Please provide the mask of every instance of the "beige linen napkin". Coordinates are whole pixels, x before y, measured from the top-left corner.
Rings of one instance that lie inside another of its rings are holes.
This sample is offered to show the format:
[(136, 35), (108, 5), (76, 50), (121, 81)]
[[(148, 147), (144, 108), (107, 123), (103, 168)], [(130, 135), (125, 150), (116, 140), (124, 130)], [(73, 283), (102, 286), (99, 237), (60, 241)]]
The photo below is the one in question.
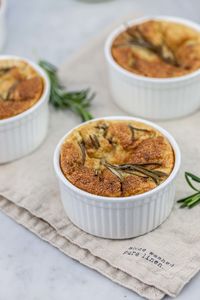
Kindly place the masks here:
[[(53, 152), (58, 140), (70, 129), (79, 123), (79, 119), (70, 112), (55, 111), (51, 108), (51, 121), (48, 136), (43, 144), (37, 151), (26, 157), (12, 163), (0, 166), (0, 209), (15, 220), (68, 255), (103, 274), (112, 280), (136, 292), (147, 299), (157, 300), (163, 298), (165, 294), (176, 296), (184, 286), (200, 269), (200, 205), (191, 210), (185, 209), (179, 209), (177, 205), (168, 219), (158, 228), (149, 234), (133, 239), (113, 241), (94, 237), (80, 230), (71, 223), (65, 214), (61, 203), (56, 179), (54, 174), (52, 162)], [(69, 62), (64, 65), (60, 71), (64, 83), (71, 87), (90, 86), (98, 94), (93, 103), (92, 112), (97, 118), (109, 115), (125, 115), (113, 102), (109, 93), (108, 82), (103, 54), (104, 37), (98, 39), (84, 49)], [(159, 123), (172, 133), (180, 145), (183, 159), (182, 168), (177, 183), (177, 198), (184, 196), (189, 192), (187, 185), (184, 180), (183, 171), (188, 170), (195, 173), (200, 174), (199, 162), (200, 158), (200, 135), (199, 131), (200, 111), (188, 117), (170, 122)]]

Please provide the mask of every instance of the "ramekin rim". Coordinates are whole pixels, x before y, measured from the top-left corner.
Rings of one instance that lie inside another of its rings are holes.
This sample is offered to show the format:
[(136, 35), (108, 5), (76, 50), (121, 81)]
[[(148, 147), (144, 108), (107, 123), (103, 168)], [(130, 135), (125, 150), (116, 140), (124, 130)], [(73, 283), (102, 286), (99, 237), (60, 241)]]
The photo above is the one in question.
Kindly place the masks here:
[(9, 123), (12, 123), (21, 119), (31, 114), (47, 100), (50, 90), (50, 82), (48, 76), (44, 70), (36, 63), (27, 58), (13, 55), (0, 55), (0, 60), (10, 59), (23, 61), (30, 65), (34, 70), (38, 72), (41, 77), (43, 78), (44, 82), (44, 89), (41, 96), (37, 102), (31, 107), (23, 112), (17, 115), (7, 118), (0, 120), (0, 126), (2, 126)]
[[(53, 159), (54, 169), (57, 176), (59, 180), (61, 180), (63, 184), (72, 190), (86, 199), (90, 198), (92, 200), (105, 202), (110, 203), (133, 202), (145, 198), (154, 194), (158, 191), (164, 188), (175, 179), (178, 172), (180, 168), (181, 160), (181, 153), (178, 145), (176, 141), (172, 135), (167, 131), (163, 128), (156, 124), (150, 121), (140, 118), (125, 116), (109, 116), (103, 117), (93, 119), (82, 124), (80, 124), (74, 127), (63, 136), (58, 143), (55, 149)], [(150, 126), (151, 126), (159, 131), (167, 138), (171, 145), (173, 149), (175, 156), (175, 160), (174, 167), (171, 173), (165, 181), (155, 188), (147, 192), (138, 195), (134, 195), (126, 197), (111, 197), (95, 195), (80, 189), (71, 183), (64, 175), (61, 169), (60, 164), (60, 148), (66, 138), (70, 134), (76, 129), (77, 129), (85, 124), (91, 123), (100, 120), (129, 120), (141, 122)]]
[[(162, 78), (146, 77), (129, 71), (120, 66), (114, 59), (112, 55), (111, 50), (112, 43), (114, 39), (120, 32), (124, 31), (124, 26), (125, 25), (121, 24), (113, 30), (111, 32), (108, 36), (105, 42), (104, 49), (104, 54), (106, 59), (111, 66), (118, 72), (131, 79), (137, 80), (142, 82), (151, 83), (158, 83), (162, 84), (182, 82), (193, 78), (200, 74), (200, 69), (198, 69), (188, 74), (180, 76), (169, 78)], [(196, 22), (179, 17), (163, 15), (155, 15), (157, 16), (151, 15), (153, 16), (146, 16), (134, 19), (127, 20), (126, 23), (129, 24), (139, 24), (145, 21), (154, 19), (161, 20), (167, 20), (178, 23), (186, 25), (200, 32), (200, 25)]]

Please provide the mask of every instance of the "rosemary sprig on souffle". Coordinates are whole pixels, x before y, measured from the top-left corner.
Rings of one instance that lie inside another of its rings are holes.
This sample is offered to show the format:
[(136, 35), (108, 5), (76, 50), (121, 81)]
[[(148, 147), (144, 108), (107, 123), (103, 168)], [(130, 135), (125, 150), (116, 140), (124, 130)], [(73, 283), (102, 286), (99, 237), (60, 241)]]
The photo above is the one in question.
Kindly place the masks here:
[(94, 98), (95, 94), (90, 92), (90, 89), (86, 89), (78, 91), (66, 91), (66, 89), (60, 82), (57, 73), (57, 69), (55, 66), (48, 62), (44, 60), (39, 60), (39, 64), (46, 72), (49, 78), (51, 85), (50, 98), (50, 102), (54, 107), (62, 109), (69, 109), (81, 117), (82, 121), (87, 121), (93, 118), (92, 114), (87, 110), (90, 106), (91, 100)]
[(180, 207), (181, 208), (186, 208), (184, 207), (191, 208), (195, 206), (200, 203), (200, 189), (198, 189), (193, 185), (192, 181), (195, 182), (200, 183), (200, 177), (197, 176), (191, 173), (187, 172), (185, 172), (185, 178), (190, 187), (195, 191), (195, 193), (189, 196), (179, 200), (177, 202), (181, 204)]
[(161, 46), (156, 46), (154, 45), (144, 37), (142, 33), (139, 29), (139, 27), (137, 27), (134, 33), (132, 31), (130, 27), (127, 27), (126, 29), (126, 33), (131, 37), (130, 41), (128, 43), (131, 45), (133, 45), (148, 49), (150, 51), (151, 51), (156, 54), (164, 61), (167, 63), (175, 66), (178, 67), (179, 65), (173, 53), (166, 44), (164, 44)]
[(152, 135), (153, 138), (154, 135), (150, 130), (141, 128), (137, 128), (129, 124), (128, 126), (131, 131), (132, 135), (132, 139), (134, 142), (135, 138), (135, 130), (136, 132), (139, 131), (148, 133)]
[(105, 161), (102, 161), (102, 164), (108, 169), (115, 175), (119, 178), (122, 183), (123, 181), (123, 173), (130, 174), (141, 177), (150, 178), (157, 184), (155, 185), (159, 185), (160, 183), (161, 178), (164, 177), (168, 176), (168, 174), (158, 170), (152, 170), (148, 168), (148, 166), (152, 166), (157, 167), (162, 165), (158, 163), (151, 163), (131, 164), (125, 164), (117, 165), (111, 164)]

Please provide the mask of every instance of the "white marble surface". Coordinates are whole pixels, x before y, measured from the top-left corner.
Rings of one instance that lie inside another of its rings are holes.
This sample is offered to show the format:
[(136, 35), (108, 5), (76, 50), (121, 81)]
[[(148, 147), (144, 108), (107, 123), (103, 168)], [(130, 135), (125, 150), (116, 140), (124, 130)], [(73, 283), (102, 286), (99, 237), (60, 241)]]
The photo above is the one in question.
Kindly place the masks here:
[[(8, 37), (4, 52), (28, 57), (36, 60), (41, 57), (45, 58), (59, 65), (68, 58), (86, 42), (122, 15), (132, 14), (160, 14), (181, 16), (200, 22), (200, 2), (195, 0), (109, 0), (100, 2), (96, 0), (33, 0), (8, 0)], [(85, 267), (64, 255), (54, 248), (11, 220), (0, 212), (0, 300), (67, 300), (94, 300), (108, 300), (113, 299), (118, 300), (127, 299), (136, 300), (141, 298), (132, 292), (113, 283), (96, 272)], [(176, 299), (185, 300), (200, 300), (200, 275), (197, 275)]]

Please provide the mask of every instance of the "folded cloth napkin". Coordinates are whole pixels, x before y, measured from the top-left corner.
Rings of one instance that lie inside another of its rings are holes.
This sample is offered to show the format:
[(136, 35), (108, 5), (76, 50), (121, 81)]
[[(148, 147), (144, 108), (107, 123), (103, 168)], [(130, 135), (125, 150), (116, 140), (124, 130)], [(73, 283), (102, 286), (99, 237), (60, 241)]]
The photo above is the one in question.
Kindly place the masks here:
[[(136, 292), (145, 298), (155, 300), (162, 299), (165, 294), (176, 296), (184, 286), (200, 269), (200, 205), (192, 209), (181, 209), (176, 205), (170, 217), (158, 228), (150, 233), (133, 239), (123, 240), (108, 240), (95, 237), (82, 231), (72, 224), (65, 214), (61, 203), (56, 179), (54, 174), (52, 161), (54, 149), (59, 139), (70, 129), (79, 123), (79, 119), (70, 112), (51, 109), (51, 121), (47, 138), (40, 148), (29, 156), (14, 162), (0, 166), (0, 209), (12, 218), (71, 257), (98, 271), (112, 280)], [(72, 88), (88, 86), (95, 90), (97, 95), (92, 106), (92, 113), (97, 117), (112, 115), (125, 115), (114, 104), (109, 94), (108, 82), (103, 52), (105, 36), (98, 39), (83, 49), (69, 62), (63, 65), (60, 71), (62, 81)], [(188, 170), (198, 174), (198, 164), (200, 160), (200, 137), (198, 124), (200, 120), (200, 112), (186, 118), (168, 122), (159, 123), (172, 133), (180, 145), (183, 159), (182, 168), (177, 183), (177, 198), (184, 196), (189, 192), (187, 185), (184, 180), (183, 171)]]

